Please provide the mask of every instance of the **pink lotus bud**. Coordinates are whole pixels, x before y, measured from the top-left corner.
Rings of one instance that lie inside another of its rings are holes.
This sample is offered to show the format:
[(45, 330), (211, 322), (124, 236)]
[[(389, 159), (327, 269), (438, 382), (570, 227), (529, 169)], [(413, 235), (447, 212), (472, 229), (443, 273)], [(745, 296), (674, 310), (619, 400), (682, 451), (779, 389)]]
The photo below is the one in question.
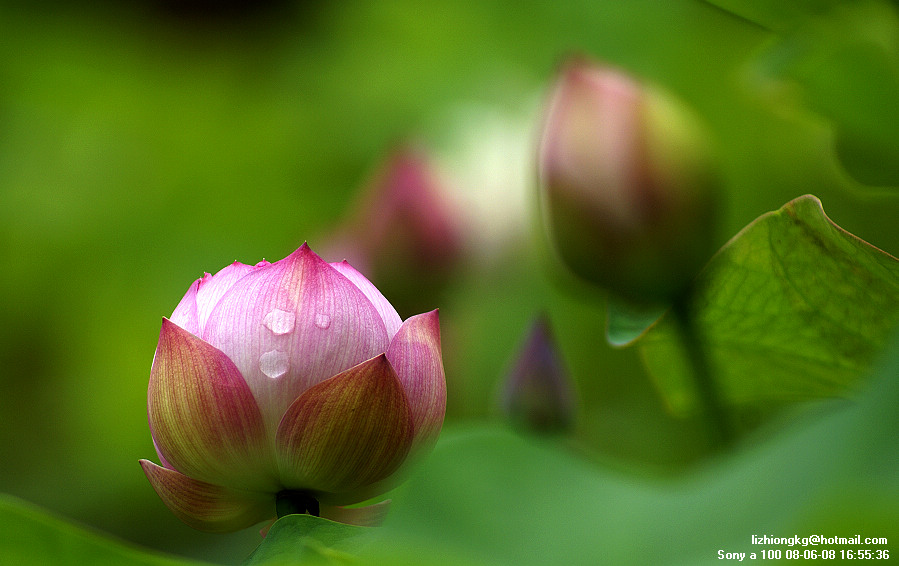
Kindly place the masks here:
[(515, 426), (527, 431), (542, 433), (562, 432), (571, 428), (575, 421), (576, 397), (574, 387), (563, 364), (546, 317), (542, 316), (535, 321), (516, 361), (504, 384), (501, 400), (502, 410)]
[(462, 256), (462, 240), (461, 229), (444, 190), (423, 151), (412, 147), (403, 147), (391, 154), (367, 188), (358, 207), (333, 239), (328, 249), (329, 255), (344, 257), (389, 293), (398, 306), (409, 308), (411, 313), (417, 311), (421, 297), (434, 296)]
[(328, 264), (304, 245), (281, 261), (250, 266), (236, 263), (194, 282), (169, 319), (164, 319), (150, 377), (148, 403), (150, 429), (162, 466), (141, 459), (145, 474), (166, 505), (187, 524), (205, 531), (237, 530), (287, 512), (307, 512), (339, 520), (366, 521), (358, 509), (343, 508), (381, 494), (399, 481), (397, 471), (410, 454), (424, 452), (435, 443), (443, 422), (446, 396), (437, 310), (402, 320), (392, 306), (366, 278), (345, 262)]
[(712, 253), (712, 220), (717, 185), (704, 137), (694, 117), (671, 97), (617, 70), (576, 60), (564, 67), (549, 104), (540, 149), (539, 162), (543, 207), (551, 237), (561, 258), (576, 275), (625, 297), (639, 301), (666, 300), (681, 292)]

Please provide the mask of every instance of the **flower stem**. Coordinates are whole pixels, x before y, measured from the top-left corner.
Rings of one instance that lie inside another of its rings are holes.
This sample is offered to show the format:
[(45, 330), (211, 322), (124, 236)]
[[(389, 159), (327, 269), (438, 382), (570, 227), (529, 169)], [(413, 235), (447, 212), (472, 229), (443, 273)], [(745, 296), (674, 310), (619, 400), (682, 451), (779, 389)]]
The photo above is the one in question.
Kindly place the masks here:
[(734, 442), (734, 430), (722, 402), (713, 374), (707, 351), (696, 323), (695, 313), (692, 307), (692, 292), (688, 291), (677, 298), (672, 305), (672, 313), (675, 318), (682, 343), (693, 371), (694, 380), (705, 420), (709, 442), (713, 449), (722, 450)]

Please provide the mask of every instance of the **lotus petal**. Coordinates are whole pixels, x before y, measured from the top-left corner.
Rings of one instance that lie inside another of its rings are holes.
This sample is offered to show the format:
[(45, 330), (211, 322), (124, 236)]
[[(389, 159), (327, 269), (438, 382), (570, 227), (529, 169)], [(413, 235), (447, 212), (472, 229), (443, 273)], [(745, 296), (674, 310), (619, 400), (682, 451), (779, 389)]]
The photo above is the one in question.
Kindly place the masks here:
[(385, 519), (390, 506), (391, 500), (385, 500), (375, 504), (360, 507), (322, 506), (320, 516), (330, 520), (346, 524), (369, 527), (380, 526)]
[(266, 425), (274, 431), (287, 407), (308, 388), (384, 351), (389, 342), (385, 325), (375, 306), (357, 286), (304, 245), (294, 253), (278, 262), (260, 267), (242, 277), (220, 299), (210, 315), (202, 334), (204, 339), (227, 354), (240, 370), (261, 407)]
[(222, 269), (213, 276), (202, 281), (197, 292), (197, 309), (200, 334), (204, 330), (210, 314), (221, 298), (235, 283), (249, 273), (261, 267), (268, 266), (269, 262), (263, 260), (255, 265), (248, 265), (236, 261)]
[(194, 281), (182, 299), (176, 307), (171, 316), (170, 320), (182, 328), (196, 335), (200, 335), (200, 329), (197, 305), (197, 294), (200, 287), (207, 280), (212, 277), (209, 273), (205, 273), (204, 276)]
[(171, 469), (176, 469), (172, 464), (168, 462), (160, 450), (158, 445), (155, 439), (153, 439), (151, 434), (151, 438), (153, 442), (154, 448), (161, 463), (165, 467)]
[(164, 462), (185, 474), (197, 479), (226, 486), (265, 490), (276, 487), (273, 461), (267, 456), (268, 442), (260, 410), (240, 372), (225, 354), (167, 319), (163, 319), (159, 342), (151, 372), (148, 394), (148, 414), (152, 436)]
[(233, 489), (197, 480), (173, 470), (159, 466), (147, 460), (139, 460), (143, 470), (154, 489), (168, 508), (180, 519), (191, 527), (208, 532), (228, 532), (245, 528), (275, 516), (274, 495)]
[(412, 415), (415, 428), (414, 450), (429, 449), (436, 441), (444, 421), (446, 402), (446, 388), (445, 375), (442, 360), (438, 310), (411, 317), (405, 321), (391, 342), (386, 354), (405, 391)]
[(413, 436), (412, 417), (401, 385), (386, 356), (382, 354), (349, 369), (309, 389), (292, 404), (285, 414), (277, 432), (276, 441), (282, 481), (286, 488), (311, 491), (325, 504), (350, 504), (358, 501), (343, 501), (340, 495), (376, 482), (388, 476), (397, 469), (407, 455)]
[(388, 334), (388, 338), (392, 338), (396, 333), (403, 322), (396, 310), (392, 305), (375, 286), (361, 273), (344, 260), (344, 261), (329, 264), (346, 277), (363, 292), (376, 308), (384, 321)]

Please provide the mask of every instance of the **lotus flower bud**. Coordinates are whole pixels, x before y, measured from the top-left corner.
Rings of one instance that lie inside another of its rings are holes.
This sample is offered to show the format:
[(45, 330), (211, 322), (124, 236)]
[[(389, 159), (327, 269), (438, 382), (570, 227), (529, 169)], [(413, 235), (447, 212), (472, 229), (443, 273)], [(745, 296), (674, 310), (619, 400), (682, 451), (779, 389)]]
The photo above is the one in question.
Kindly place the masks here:
[(574, 387), (563, 364), (556, 344), (551, 334), (548, 319), (542, 315), (533, 324), (516, 361), (504, 384), (501, 399), (501, 409), (517, 428), (532, 432), (545, 433), (562, 432), (571, 428), (575, 421), (576, 397)]
[(237, 530), (288, 512), (306, 512), (338, 520), (365, 521), (360, 510), (343, 508), (383, 493), (398, 481), (397, 469), (412, 455), (432, 447), (443, 423), (446, 396), (437, 310), (403, 320), (376, 287), (346, 262), (328, 264), (305, 245), (276, 263), (263, 262), (253, 266), (234, 263), (212, 276), (208, 274), (194, 282), (169, 319), (164, 318), (150, 376), (147, 406), (150, 428), (161, 466), (141, 459), (145, 474), (166, 505), (187, 524), (206, 531)]
[(437, 295), (462, 256), (462, 240), (461, 229), (443, 188), (423, 150), (405, 145), (391, 154), (365, 190), (358, 208), (334, 237), (329, 247), (329, 255), (344, 257), (389, 293), (397, 305), (415, 312), (422, 298)]
[(615, 69), (576, 60), (564, 67), (550, 99), (540, 146), (539, 163), (543, 211), (553, 243), (562, 260), (576, 275), (629, 299), (641, 302), (670, 299), (681, 292), (711, 255), (713, 239), (712, 228), (716, 183), (703, 133), (694, 117), (672, 97)]

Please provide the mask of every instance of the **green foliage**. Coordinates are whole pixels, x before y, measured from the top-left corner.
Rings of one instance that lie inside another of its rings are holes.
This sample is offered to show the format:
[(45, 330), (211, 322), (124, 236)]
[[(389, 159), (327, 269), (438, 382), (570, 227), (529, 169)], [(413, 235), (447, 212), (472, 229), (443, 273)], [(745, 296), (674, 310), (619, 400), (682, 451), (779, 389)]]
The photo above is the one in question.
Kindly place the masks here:
[[(227, 564), (240, 563), (260, 542), (258, 530), (217, 536), (193, 531), (174, 518), (150, 488), (136, 461), (154, 454), (146, 420), (147, 380), (162, 316), (170, 314), (192, 279), (232, 262), (282, 257), (306, 240), (317, 250), (386, 151), (399, 139), (418, 138), (435, 149), (442, 170), (469, 194), (507, 183), (494, 219), (510, 217), (509, 194), (533, 204), (533, 156), (517, 154), (532, 138), (538, 102), (560, 59), (572, 51), (610, 62), (667, 88), (694, 108), (715, 134), (726, 182), (717, 247), (757, 217), (802, 194), (815, 193), (841, 227), (895, 256), (899, 247), (899, 193), (860, 184), (887, 181), (896, 168), (896, 2), (715, 0), (744, 18), (697, 0), (473, 3), (363, 0), (351, 3), (285, 2), (285, 12), (237, 20), (180, 19), (160, 13), (163, 2), (54, 3), (0, 2), (0, 292), (0, 489), (50, 509), (51, 516), (7, 498), (0, 503), (0, 563), (196, 564), (135, 550), (92, 529), (152, 548)], [(386, 527), (338, 545), (322, 522), (299, 517), (279, 524), (315, 532), (288, 551), (339, 560), (357, 552), (371, 563), (562, 562), (711, 562), (714, 550), (732, 542), (745, 548), (753, 531), (781, 535), (855, 531), (891, 537), (897, 521), (896, 441), (895, 356), (872, 387), (859, 376), (884, 347), (896, 299), (894, 262), (836, 229), (805, 203), (764, 217), (753, 249), (719, 255), (736, 278), (710, 286), (703, 329), (732, 401), (769, 404), (813, 395), (864, 392), (856, 405), (827, 404), (834, 414), (768, 423), (762, 439), (744, 439), (737, 452), (708, 463), (697, 421), (668, 415), (637, 355), (642, 348), (668, 404), (688, 408), (692, 399), (668, 323), (663, 319), (638, 348), (611, 348), (640, 336), (655, 314), (628, 314), (613, 304), (608, 330), (601, 295), (548, 278), (537, 229), (510, 238), (508, 247), (450, 277), (441, 296), (414, 298), (440, 308), (449, 400), (447, 432), (425, 468), (397, 492)], [(528, 322), (546, 309), (583, 402), (575, 436), (578, 452), (513, 436), (491, 421), (493, 396)], [(484, 162), (485, 147), (511, 161)], [(278, 553), (266, 542), (252, 559)], [(87, 530), (53, 518), (70, 516)], [(647, 480), (657, 472), (674, 480)]]
[[(899, 450), (895, 437), (899, 396), (899, 340), (894, 340), (889, 355), (872, 375), (871, 386), (851, 403), (806, 415), (777, 435), (757, 438), (717, 462), (666, 481), (639, 479), (589, 464), (556, 444), (516, 435), (503, 428), (489, 425), (449, 430), (418, 474), (397, 493), (386, 525), (378, 528), (352, 527), (309, 516), (292, 515), (275, 522), (259, 549), (243, 564), (541, 564), (718, 564), (717, 549), (748, 553), (768, 547), (751, 545), (751, 535), (891, 536), (899, 519), (899, 478), (895, 465)], [(0, 548), (18, 564), (45, 564), (66, 556), (66, 564), (199, 564), (143, 554), (6, 499), (0, 513)], [(881, 548), (895, 552), (895, 544)]]
[[(857, 388), (857, 382), (883, 348), (891, 330), (899, 324), (899, 261), (841, 229), (827, 218), (818, 199), (804, 195), (778, 210), (764, 215), (744, 229), (715, 256), (698, 279), (695, 304), (697, 323), (723, 395), (730, 404), (767, 403), (845, 395)], [(687, 413), (695, 406), (691, 369), (683, 355), (675, 326), (667, 317), (641, 341), (644, 360), (672, 409)]]
[(111, 566), (200, 566), (207, 563), (175, 558), (137, 548), (59, 518), (11, 496), (0, 494), (0, 559), (5, 564), (20, 566), (45, 566), (51, 564)]
[(607, 314), (607, 332), (606, 336), (609, 343), (614, 346), (625, 346), (632, 343), (645, 333), (647, 329), (651, 326), (665, 313), (666, 307), (662, 306), (653, 306), (635, 305), (624, 301), (611, 295), (608, 299)]
[(825, 11), (841, 3), (842, 0), (796, 0), (792, 2), (780, 2), (776, 0), (705, 0), (708, 2), (732, 13), (771, 30), (780, 31), (789, 30), (808, 18)]
[(413, 556), (424, 547), (436, 558), (422, 563), (451, 564), (458, 556), (464, 563), (511, 564), (717, 564), (717, 548), (743, 553), (761, 549), (750, 544), (752, 533), (826, 534), (833, 533), (893, 533), (899, 520), (899, 476), (895, 467), (899, 446), (895, 441), (899, 395), (899, 340), (893, 340), (889, 355), (871, 376), (871, 387), (850, 404), (807, 415), (775, 437), (754, 438), (732, 455), (668, 481), (638, 479), (589, 465), (554, 445), (542, 444), (495, 429), (460, 430), (446, 436), (419, 475), (398, 496), (382, 537), (385, 544), (369, 546), (366, 554), (380, 559)]
[(830, 120), (836, 130), (835, 149), (848, 172), (865, 184), (899, 186), (899, 109), (895, 102), (899, 96), (899, 15), (894, 5), (877, 2), (866, 1), (841, 4), (815, 17), (804, 20), (773, 42), (756, 64), (764, 89), (789, 93), (808, 107)]
[(363, 547), (366, 537), (371, 535), (371, 528), (351, 526), (308, 515), (288, 515), (273, 523), (261, 545), (243, 562), (243, 566), (291, 564), (354, 564), (354, 555)]

